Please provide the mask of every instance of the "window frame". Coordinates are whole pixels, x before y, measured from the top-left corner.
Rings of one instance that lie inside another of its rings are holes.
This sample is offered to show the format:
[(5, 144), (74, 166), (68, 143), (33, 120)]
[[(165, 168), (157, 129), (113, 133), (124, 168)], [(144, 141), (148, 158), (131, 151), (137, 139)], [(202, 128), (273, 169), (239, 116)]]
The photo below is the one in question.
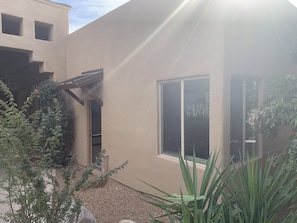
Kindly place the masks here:
[[(158, 82), (158, 90), (159, 94), (158, 95), (159, 101), (158, 118), (159, 140), (159, 153), (160, 155), (164, 155), (172, 157), (177, 157), (180, 152), (181, 155), (184, 159), (193, 160), (193, 156), (186, 155), (185, 152), (185, 121), (184, 117), (185, 113), (185, 82), (191, 80), (208, 80), (208, 109), (210, 109), (210, 78), (209, 74), (204, 76), (199, 76), (184, 78), (172, 79), (166, 80), (162, 80)], [(163, 132), (164, 134), (163, 125), (163, 100), (164, 102), (163, 93), (163, 88), (164, 84), (169, 83), (173, 83), (175, 82), (180, 83), (180, 108), (181, 118), (180, 116), (181, 128), (180, 132), (181, 140), (180, 138), (181, 146), (180, 150), (175, 153), (171, 153), (167, 151), (164, 151), (164, 141)], [(199, 157), (195, 157), (196, 161), (202, 164), (206, 164), (208, 158), (206, 159)], [(208, 123), (209, 127), (208, 134), (208, 139), (210, 143), (210, 119)], [(210, 154), (210, 148), (208, 145), (208, 154)], [(209, 110), (209, 114), (210, 116), (210, 112)]]

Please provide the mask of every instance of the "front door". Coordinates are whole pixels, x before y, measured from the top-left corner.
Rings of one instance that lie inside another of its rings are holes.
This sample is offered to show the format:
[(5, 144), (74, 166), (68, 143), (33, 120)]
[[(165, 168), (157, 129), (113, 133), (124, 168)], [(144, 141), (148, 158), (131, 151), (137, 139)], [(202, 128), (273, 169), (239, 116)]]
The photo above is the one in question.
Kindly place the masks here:
[(89, 104), (90, 108), (90, 138), (91, 144), (90, 142), (91, 148), (91, 156), (92, 162), (95, 162), (96, 158), (96, 157), (101, 151), (101, 105), (97, 102), (95, 100), (91, 100)]

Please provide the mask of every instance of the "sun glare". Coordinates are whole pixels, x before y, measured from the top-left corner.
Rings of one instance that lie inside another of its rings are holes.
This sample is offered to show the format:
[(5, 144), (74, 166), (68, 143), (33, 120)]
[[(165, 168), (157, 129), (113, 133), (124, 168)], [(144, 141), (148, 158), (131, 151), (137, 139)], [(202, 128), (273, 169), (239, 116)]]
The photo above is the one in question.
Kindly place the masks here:
[(160, 32), (180, 11), (191, 1), (194, 1), (192, 0), (184, 0), (177, 8), (162, 24), (150, 35), (133, 51), (130, 55), (126, 57), (127, 58), (115, 68), (110, 76), (114, 76), (112, 75), (117, 72), (120, 69), (128, 62), (141, 50)]
[(297, 7), (297, 0), (287, 0), (291, 3), (296, 7)]

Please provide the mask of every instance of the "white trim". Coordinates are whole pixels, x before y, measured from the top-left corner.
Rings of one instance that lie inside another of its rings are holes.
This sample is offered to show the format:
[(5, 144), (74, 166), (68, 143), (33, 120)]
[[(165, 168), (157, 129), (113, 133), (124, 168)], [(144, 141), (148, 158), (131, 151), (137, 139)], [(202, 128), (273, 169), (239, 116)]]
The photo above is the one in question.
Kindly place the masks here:
[[(159, 93), (158, 94), (159, 100), (158, 106), (159, 104), (158, 115), (158, 127), (159, 131), (158, 138), (159, 142), (158, 143), (159, 147), (158, 152), (159, 150), (159, 155), (173, 157), (175, 157), (165, 152), (164, 154), (163, 149), (163, 135), (162, 137), (163, 131), (163, 88), (162, 86), (167, 83), (173, 83), (175, 82), (180, 83), (180, 87), (181, 93), (180, 91), (181, 99), (180, 103), (181, 113), (181, 146), (180, 151), (183, 158), (184, 158), (185, 154), (184, 141), (184, 93), (184, 85), (185, 81), (190, 80), (200, 80), (198, 79), (205, 80), (209, 80), (209, 84), (210, 82), (210, 76), (208, 75), (202, 75), (204, 76), (200, 76), (181, 78), (172, 79), (168, 80), (158, 81), (158, 89)], [(210, 153), (210, 149), (209, 147), (209, 151)]]
[(243, 159), (245, 159), (246, 153), (246, 147), (245, 143), (246, 137), (246, 105), (247, 101), (246, 96), (247, 98), (246, 89), (246, 79), (243, 80), (242, 98), (242, 132), (242, 153)]
[(184, 159), (185, 153), (184, 155), (185, 151), (184, 144), (185, 143), (184, 136), (184, 80), (181, 80), (180, 82), (181, 86), (180, 91), (181, 89), (181, 102), (180, 106), (181, 112), (181, 147), (180, 149), (181, 151), (181, 155)]
[(162, 125), (162, 121), (163, 117), (162, 112), (163, 108), (162, 97), (163, 94), (162, 89), (162, 84), (160, 83), (158, 83), (158, 114), (158, 147), (159, 145), (158, 151), (158, 155), (162, 154), (162, 146), (163, 142), (162, 131), (163, 133)]

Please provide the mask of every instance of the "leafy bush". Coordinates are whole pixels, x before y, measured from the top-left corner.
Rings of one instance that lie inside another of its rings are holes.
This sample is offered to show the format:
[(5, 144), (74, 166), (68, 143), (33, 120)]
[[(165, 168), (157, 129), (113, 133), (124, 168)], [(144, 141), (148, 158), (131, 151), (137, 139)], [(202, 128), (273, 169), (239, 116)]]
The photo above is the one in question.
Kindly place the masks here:
[(296, 133), (297, 129), (297, 76), (293, 75), (282, 75), (280, 76), (274, 77), (269, 81), (266, 99), (264, 103), (256, 109), (251, 112), (249, 120), (249, 123), (255, 127), (257, 131), (267, 136), (275, 136), (279, 132), (281, 127), (285, 125), (291, 126)]
[[(42, 149), (41, 147), (42, 152), (52, 157), (53, 163), (55, 165), (66, 165), (69, 160), (68, 159), (69, 154), (73, 139), (74, 124), (72, 111), (69, 107), (65, 100), (65, 96), (61, 91), (57, 89), (57, 84), (53, 81), (49, 80), (45, 80), (36, 87), (35, 92), (37, 99), (37, 105), (40, 110), (40, 118), (41, 122), (39, 127), (44, 129), (39, 139), (41, 144), (45, 145)], [(60, 134), (56, 136), (56, 144), (50, 143), (51, 142), (46, 143), (50, 137), (52, 137), (53, 133), (57, 133), (58, 130)]]
[(297, 91), (297, 75), (277, 75), (279, 76), (272, 77), (268, 83), (268, 88), (266, 97), (264, 103), (256, 109), (250, 114), (249, 123), (260, 133), (261, 133), (267, 137), (275, 137), (281, 130), (284, 126), (292, 130), (292, 134), (288, 136), (287, 146), (281, 153), (274, 156), (272, 158), (275, 165), (285, 169), (286, 171), (290, 172), (291, 180), (296, 183), (297, 171), (296, 172), (297, 160)]
[[(51, 120), (61, 121), (62, 117), (61, 104), (55, 103), (45, 112), (40, 109), (27, 117), (27, 111), (30, 106), (37, 97), (38, 92), (34, 91), (21, 109), (18, 109), (12, 94), (4, 83), (0, 80), (0, 88), (6, 96), (7, 100), (0, 100), (0, 168), (3, 172), (3, 176), (0, 180), (0, 187), (8, 193), (5, 202), (9, 204), (9, 211), (4, 217), (5, 222), (39, 223), (59, 223), (73, 214), (78, 214), (80, 211), (80, 201), (74, 197), (74, 192), (86, 186), (91, 186), (99, 183), (123, 168), (128, 163), (125, 163), (90, 182), (88, 179), (96, 165), (96, 164), (89, 165), (79, 179), (73, 184), (70, 182), (76, 177), (75, 161), (71, 160), (68, 167), (59, 169), (62, 175), (62, 182), (59, 182), (56, 177), (55, 162), (55, 152), (64, 144), (60, 141), (63, 134), (62, 125), (55, 125), (49, 129), (47, 128)], [(41, 148), (48, 148), (51, 153), (41, 153)], [(102, 158), (102, 154), (99, 155), (98, 163)]]

